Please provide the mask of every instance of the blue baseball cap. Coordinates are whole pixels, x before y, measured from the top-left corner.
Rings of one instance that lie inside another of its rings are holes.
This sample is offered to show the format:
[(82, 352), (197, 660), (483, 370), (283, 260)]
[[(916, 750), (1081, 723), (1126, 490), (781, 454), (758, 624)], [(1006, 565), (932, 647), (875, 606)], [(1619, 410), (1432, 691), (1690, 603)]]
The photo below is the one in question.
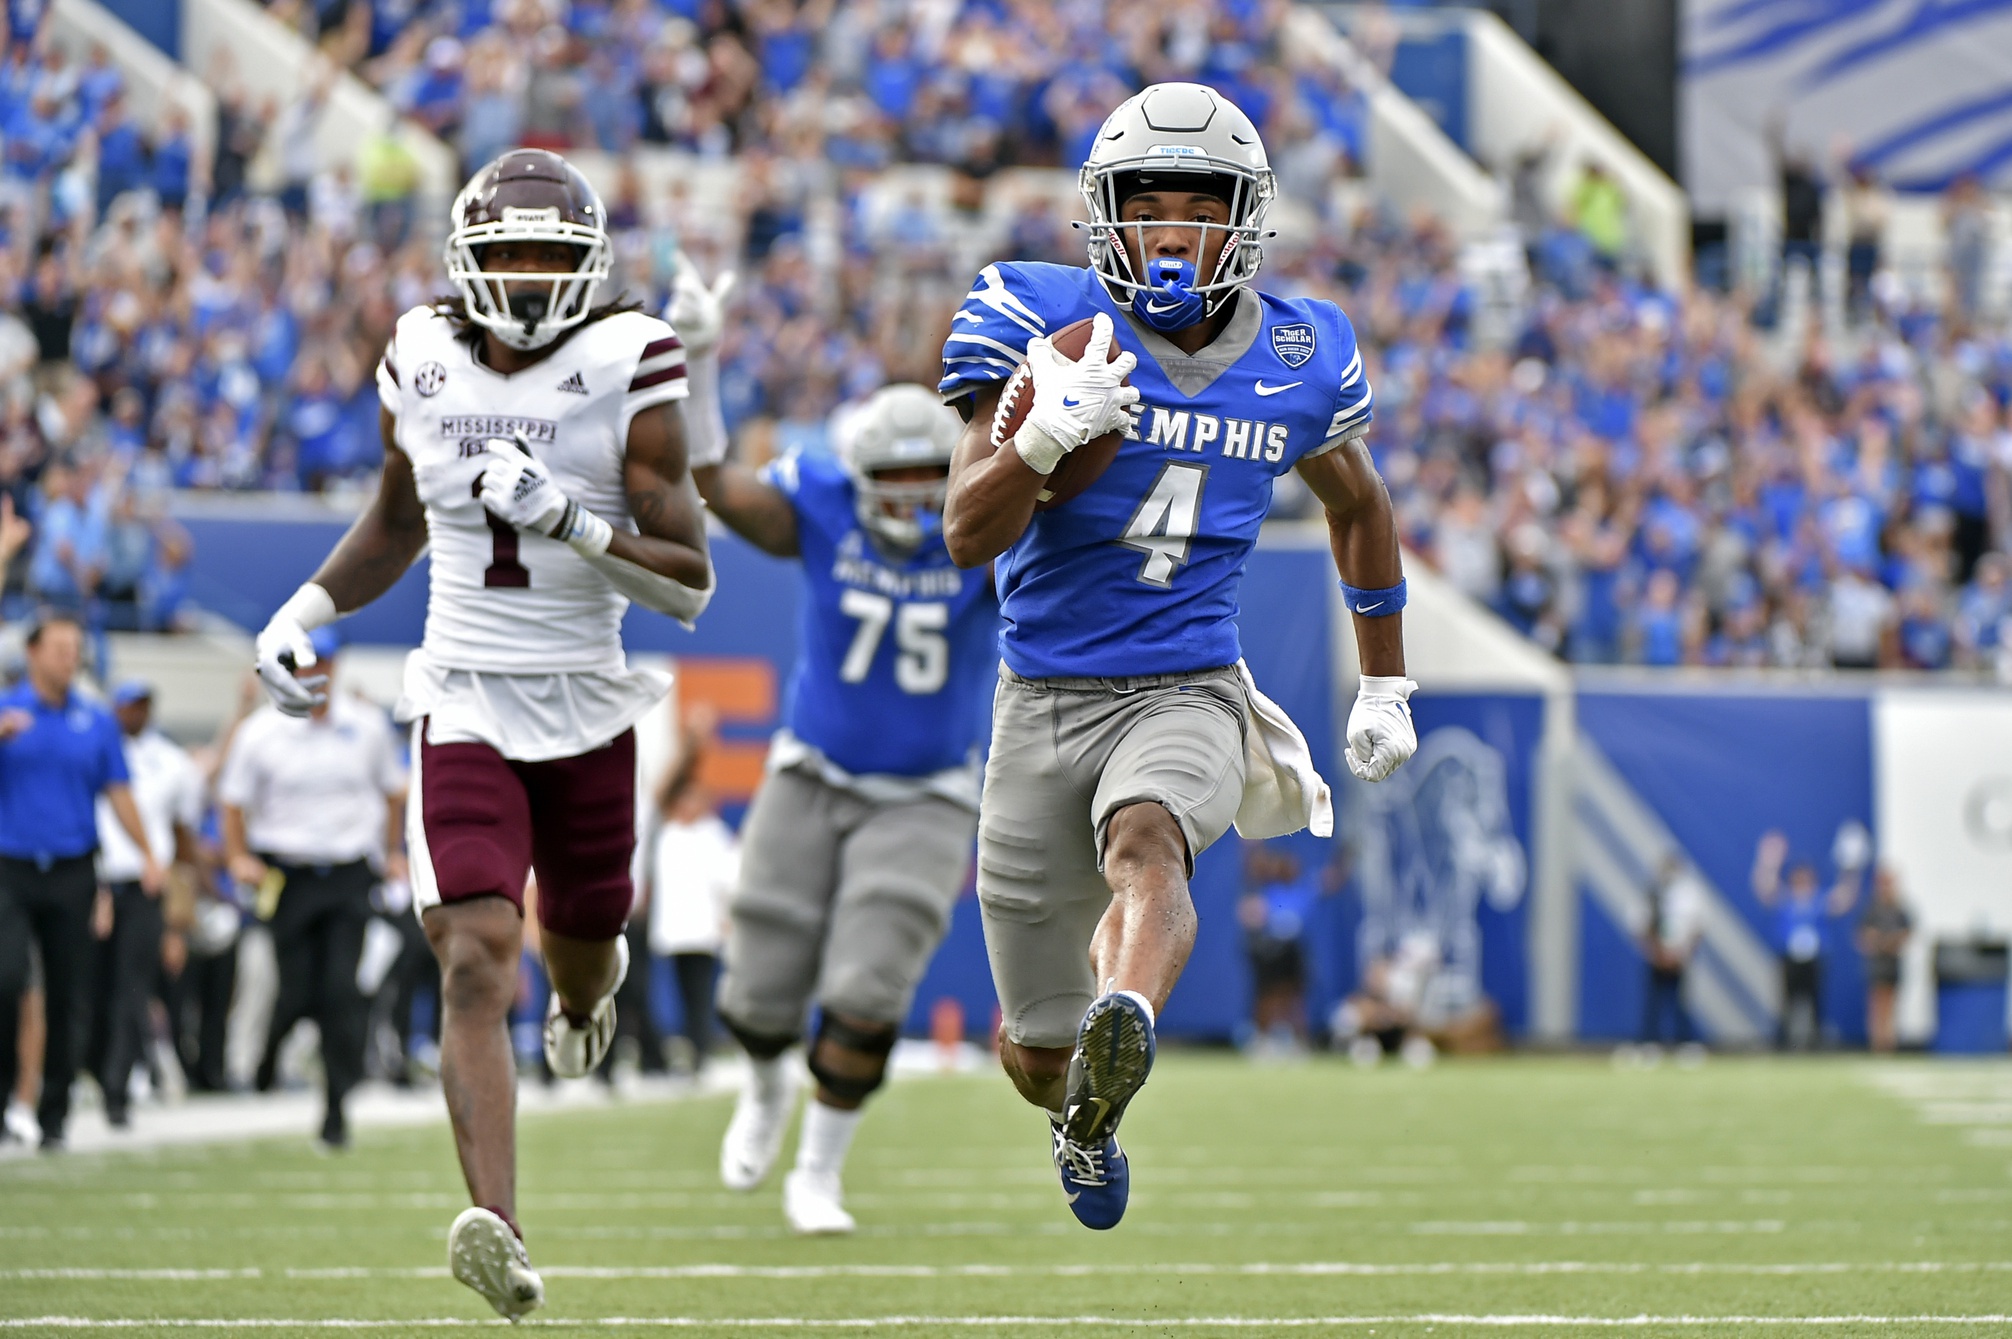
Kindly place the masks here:
[(322, 626), (311, 631), (309, 640), (317, 660), (331, 658), (337, 653), (343, 644), (343, 640), (337, 630), (331, 626)]
[(151, 701), (154, 695), (152, 685), (142, 680), (130, 679), (119, 683), (112, 691), (111, 700), (114, 707), (122, 708), (141, 701)]

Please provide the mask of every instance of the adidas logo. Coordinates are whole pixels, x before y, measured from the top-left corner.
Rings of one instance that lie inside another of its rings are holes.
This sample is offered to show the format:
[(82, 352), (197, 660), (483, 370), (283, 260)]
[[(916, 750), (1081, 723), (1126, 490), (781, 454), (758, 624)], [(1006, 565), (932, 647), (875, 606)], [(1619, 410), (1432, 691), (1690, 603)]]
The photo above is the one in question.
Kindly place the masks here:
[(557, 386), (557, 391), (585, 395), (590, 394), (579, 372), (577, 370), (564, 381)]

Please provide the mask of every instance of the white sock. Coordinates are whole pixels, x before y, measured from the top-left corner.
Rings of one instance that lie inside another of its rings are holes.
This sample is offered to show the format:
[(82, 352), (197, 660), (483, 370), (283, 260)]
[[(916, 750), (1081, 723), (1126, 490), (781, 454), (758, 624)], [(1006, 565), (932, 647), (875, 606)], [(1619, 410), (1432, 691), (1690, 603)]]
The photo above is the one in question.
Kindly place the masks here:
[(864, 1109), (841, 1110), (814, 1099), (807, 1103), (800, 1133), (796, 1170), (836, 1176), (841, 1173), (851, 1143)]
[(750, 1074), (754, 1092), (764, 1103), (772, 1103), (780, 1100), (786, 1095), (786, 1075), (783, 1055), (764, 1060), (749, 1057)]
[(1115, 993), (1128, 997), (1137, 1003), (1144, 1011), (1149, 1025), (1155, 1023), (1156, 1017), (1154, 1009), (1150, 1001), (1139, 992), (1128, 990)]

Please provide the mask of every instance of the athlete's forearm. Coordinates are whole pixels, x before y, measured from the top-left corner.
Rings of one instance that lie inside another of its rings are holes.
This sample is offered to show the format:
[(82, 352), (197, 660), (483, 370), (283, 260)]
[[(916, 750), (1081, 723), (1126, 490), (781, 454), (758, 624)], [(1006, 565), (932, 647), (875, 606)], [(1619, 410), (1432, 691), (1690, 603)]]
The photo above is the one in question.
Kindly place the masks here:
[(952, 560), (962, 568), (975, 568), (994, 559), (1013, 545), (1025, 531), (1046, 478), (1031, 468), (1016, 450), (995, 451), (991, 441), (991, 423), (998, 396), (995, 390), (979, 393), (952, 462), (944, 513), (944, 539)]
[(709, 603), (714, 587), (713, 577), (709, 564), (703, 581), (687, 583), (603, 552), (583, 555), (588, 563), (597, 569), (616, 590), (631, 600), (690, 626)]
[(643, 571), (695, 589), (710, 585), (711, 567), (708, 552), (702, 536), (696, 546), (675, 540), (615, 530), (605, 551), (607, 557), (626, 563)]
[(424, 510), (418, 498), (410, 460), (393, 440), (395, 420), (381, 410), (380, 425), (385, 447), (385, 460), (377, 494), (310, 580), (327, 591), (339, 612), (349, 613), (368, 604), (389, 590), (419, 556), (428, 541)]
[[(1302, 463), (1299, 471), (1324, 508), (1335, 566), (1344, 584), (1366, 590), (1382, 590), (1397, 586), (1404, 578), (1393, 506), (1362, 439), (1358, 438)], [(1362, 673), (1373, 676), (1404, 676), (1402, 614), (1376, 616), (1352, 615)]]
[(692, 477), (709, 510), (737, 535), (773, 556), (794, 557), (800, 552), (796, 513), (786, 496), (744, 466), (730, 461), (712, 465), (693, 466)]
[(626, 500), (639, 534), (616, 529), (605, 549), (606, 556), (696, 590), (710, 588), (712, 574), (700, 499), (687, 470), (683, 418), (675, 402), (639, 413), (629, 428), (623, 471)]

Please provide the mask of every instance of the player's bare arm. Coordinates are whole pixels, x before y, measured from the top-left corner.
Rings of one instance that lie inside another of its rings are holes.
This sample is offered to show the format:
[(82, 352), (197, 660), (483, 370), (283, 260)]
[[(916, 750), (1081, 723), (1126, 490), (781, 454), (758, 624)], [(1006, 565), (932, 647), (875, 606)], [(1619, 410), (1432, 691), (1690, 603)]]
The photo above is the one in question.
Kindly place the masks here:
[(298, 675), (295, 670), (315, 664), (309, 632), (367, 604), (389, 590), (424, 550), (428, 536), (424, 508), (418, 496), (410, 457), (396, 444), (396, 417), (381, 407), (379, 420), (385, 458), (377, 494), (314, 575), (281, 606), (255, 640), (255, 669), (276, 707), (286, 715), (305, 716), (326, 701), (327, 675)]
[(1364, 438), (1356, 437), (1334, 449), (1301, 461), (1296, 468), (1325, 509), (1333, 555), (1352, 617), (1361, 668), (1361, 683), (1347, 723), (1345, 760), (1353, 774), (1365, 781), (1381, 781), (1413, 755), (1418, 743), (1407, 700), (1417, 686), (1405, 677), (1401, 613), (1405, 600), (1405, 585), (1393, 511), (1384, 484), (1374, 468)]
[(712, 578), (702, 519), (695, 492), (688, 480), (683, 420), (676, 404), (663, 404), (638, 414), (629, 430), (624, 468), (624, 491), (639, 534), (616, 529), (607, 547), (607, 555), (694, 589), (704, 588)]
[(962, 518), (972, 521), (961, 542), (952, 538), (949, 553), (960, 566), (971, 568), (996, 557), (1021, 538), (1030, 521), (1044, 482), (1070, 453), (1110, 431), (1130, 431), (1128, 412), (1139, 396), (1127, 381), (1138, 360), (1130, 351), (1108, 356), (1115, 336), (1110, 316), (1098, 313), (1080, 357), (1065, 355), (1044, 335), (1027, 342), (1022, 371), (1030, 401), (1012, 436), (1012, 451), (992, 450), (992, 429), (1001, 389), (992, 385), (973, 392), (971, 413), (953, 465), (952, 484), (945, 515), (946, 536), (958, 536)]
[(800, 553), (796, 511), (780, 490), (762, 481), (755, 471), (728, 460), (719, 464), (694, 466), (690, 473), (708, 509), (735, 533), (763, 551), (777, 557), (795, 557)]
[[(1364, 437), (1357, 437), (1336, 448), (1303, 461), (1295, 468), (1324, 508), (1332, 552), (1340, 578), (1350, 586), (1365, 589), (1395, 588), (1404, 578), (1393, 510), (1385, 487), (1372, 462)], [(1381, 617), (1353, 616), (1363, 674), (1378, 676), (1403, 676), (1402, 613)]]
[(1029, 524), (1045, 477), (1036, 471), (1015, 451), (996, 451), (990, 435), (1001, 387), (990, 385), (978, 390), (958, 407), (969, 413), (952, 462), (944, 515), (945, 542), (952, 558), (960, 567), (971, 568), (993, 560), (1017, 542)]
[(418, 497), (410, 459), (395, 441), (396, 418), (380, 407), (379, 422), (385, 458), (377, 493), (311, 579), (329, 593), (338, 612), (349, 613), (379, 598), (408, 570), (427, 544), (427, 532), (423, 505)]

